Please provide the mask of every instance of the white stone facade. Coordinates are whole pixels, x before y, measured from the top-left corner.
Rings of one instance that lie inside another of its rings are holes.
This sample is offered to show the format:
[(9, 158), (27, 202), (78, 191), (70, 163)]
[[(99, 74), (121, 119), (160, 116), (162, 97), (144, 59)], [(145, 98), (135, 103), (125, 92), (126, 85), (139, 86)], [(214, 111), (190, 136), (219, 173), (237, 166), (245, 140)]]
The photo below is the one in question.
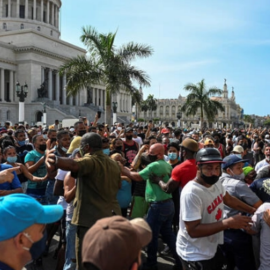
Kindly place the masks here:
[[(18, 122), (18, 105), (19, 99), (15, 91), (17, 81), (22, 85), (27, 83), (29, 92), (25, 100), (25, 121), (29, 123), (33, 123), (41, 121), (44, 101), (47, 106), (47, 124), (52, 124), (55, 119), (74, 118), (81, 116), (86, 116), (90, 121), (94, 119), (95, 112), (100, 108), (104, 110), (106, 95), (104, 86), (92, 86), (89, 90), (83, 89), (74, 97), (67, 97), (65, 89), (66, 83), (66, 76), (59, 77), (58, 68), (67, 60), (73, 57), (86, 54), (85, 50), (59, 39), (60, 35), (59, 26), (59, 14), (62, 3), (60, 0), (0, 0), (0, 122), (9, 121), (13, 123)], [(125, 93), (121, 93), (117, 99), (121, 108), (118, 115), (127, 118), (131, 118), (131, 104), (131, 96), (125, 97)], [(37, 89), (39, 89), (44, 81), (46, 83), (48, 91), (46, 98), (39, 98)]]

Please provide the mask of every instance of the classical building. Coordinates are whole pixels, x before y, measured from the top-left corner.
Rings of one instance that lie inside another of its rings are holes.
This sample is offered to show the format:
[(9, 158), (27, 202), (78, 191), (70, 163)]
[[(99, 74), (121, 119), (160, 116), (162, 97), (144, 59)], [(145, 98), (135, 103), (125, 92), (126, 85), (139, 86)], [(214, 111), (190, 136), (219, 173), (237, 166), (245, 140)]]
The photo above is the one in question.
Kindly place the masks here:
[[(85, 50), (60, 39), (60, 35), (59, 20), (62, 1), (58, 0), (0, 0), (0, 122), (9, 121), (13, 123), (18, 122), (19, 116), (19, 99), (15, 90), (27, 83), (28, 91), (24, 104), (25, 110), (25, 115), (23, 120), (31, 124), (42, 120), (43, 114), (43, 104), (46, 103), (47, 119), (47, 124), (52, 124), (55, 119), (77, 118), (80, 116), (86, 116), (89, 120), (93, 119), (97, 110), (104, 110), (105, 106), (105, 86), (95, 85), (88, 89), (83, 89), (75, 96), (67, 97), (65, 89), (66, 83), (66, 76), (59, 76), (58, 70), (61, 65), (70, 58), (86, 54)], [(118, 102), (118, 115), (123, 122), (131, 119), (131, 96), (123, 91), (119, 91), (115, 98)]]
[[(211, 98), (217, 100), (224, 105), (225, 111), (223, 112), (220, 111), (216, 116), (214, 122), (210, 123), (205, 118), (203, 125), (206, 127), (237, 127), (241, 125), (242, 121), (243, 111), (239, 104), (236, 103), (234, 90), (232, 87), (232, 92), (229, 98), (229, 92), (227, 88), (227, 84), (225, 79), (223, 88), (223, 92), (222, 96), (216, 97)], [(157, 110), (152, 112), (152, 119), (156, 119), (156, 121), (164, 122), (168, 122), (172, 123), (176, 125), (178, 121), (177, 114), (181, 109), (186, 100), (186, 98), (179, 95), (177, 99), (157, 99)], [(181, 113), (180, 125), (185, 128), (190, 127), (200, 127), (200, 114), (198, 111), (197, 114), (193, 116), (186, 116), (185, 113)], [(147, 111), (148, 112), (140, 112), (139, 117), (146, 120), (150, 120), (151, 116), (151, 112)]]

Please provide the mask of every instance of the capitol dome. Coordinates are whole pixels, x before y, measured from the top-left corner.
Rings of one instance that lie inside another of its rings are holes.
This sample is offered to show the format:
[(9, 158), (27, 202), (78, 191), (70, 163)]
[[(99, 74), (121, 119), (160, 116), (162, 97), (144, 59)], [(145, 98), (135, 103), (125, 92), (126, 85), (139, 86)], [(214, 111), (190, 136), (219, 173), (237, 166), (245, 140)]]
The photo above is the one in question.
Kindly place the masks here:
[(7, 31), (21, 30), (26, 29), (31, 29), (42, 32), (42, 34), (51, 36), (55, 38), (59, 38), (60, 34), (59, 26), (60, 24), (60, 9), (62, 4), (60, 0), (0, 0), (0, 33)]

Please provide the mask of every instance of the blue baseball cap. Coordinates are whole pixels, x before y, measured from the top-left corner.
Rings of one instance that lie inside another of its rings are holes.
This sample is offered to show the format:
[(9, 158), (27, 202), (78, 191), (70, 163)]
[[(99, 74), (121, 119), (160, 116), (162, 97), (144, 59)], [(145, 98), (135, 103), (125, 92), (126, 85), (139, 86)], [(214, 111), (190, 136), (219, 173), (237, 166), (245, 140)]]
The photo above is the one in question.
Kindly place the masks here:
[(0, 242), (14, 237), (19, 233), (23, 231), (34, 224), (46, 224), (55, 222), (61, 218), (63, 214), (63, 209), (61, 205), (55, 205), (45, 206), (41, 205), (38, 201), (31, 197), (25, 194), (12, 194), (0, 198)]
[(225, 169), (226, 169), (231, 166), (233, 165), (241, 162), (244, 163), (250, 160), (246, 159), (242, 159), (237, 156), (238, 155), (233, 154), (228, 156), (227, 156), (223, 159), (224, 163), (222, 164), (222, 168)]

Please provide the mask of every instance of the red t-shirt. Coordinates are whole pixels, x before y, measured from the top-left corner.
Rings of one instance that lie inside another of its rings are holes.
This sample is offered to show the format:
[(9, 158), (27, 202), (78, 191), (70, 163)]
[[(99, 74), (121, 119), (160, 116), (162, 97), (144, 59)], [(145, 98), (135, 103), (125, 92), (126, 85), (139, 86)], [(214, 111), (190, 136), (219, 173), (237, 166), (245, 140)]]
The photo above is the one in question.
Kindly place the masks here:
[(191, 159), (185, 161), (181, 164), (175, 167), (172, 171), (171, 178), (175, 181), (179, 183), (180, 187), (182, 187), (183, 188), (189, 181), (194, 179), (196, 177), (197, 171), (196, 163), (195, 159)]

